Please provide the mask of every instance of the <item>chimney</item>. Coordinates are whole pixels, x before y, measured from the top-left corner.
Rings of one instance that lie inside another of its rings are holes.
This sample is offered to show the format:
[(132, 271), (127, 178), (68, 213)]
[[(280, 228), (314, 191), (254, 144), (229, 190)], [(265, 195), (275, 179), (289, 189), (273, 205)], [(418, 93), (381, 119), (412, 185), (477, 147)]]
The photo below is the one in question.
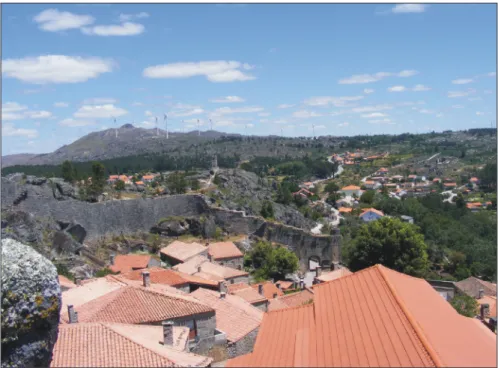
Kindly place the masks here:
[(115, 259), (115, 255), (116, 254), (112, 253), (110, 255), (110, 265), (114, 265)]
[(201, 272), (201, 266), (198, 266), (197, 268), (197, 272)]
[(321, 266), (316, 266), (315, 270), (316, 272), (316, 277), (320, 277), (321, 275), (321, 270), (322, 272)]
[(226, 292), (222, 291), (220, 293), (220, 299), (225, 299), (226, 295)]
[(276, 286), (278, 289), (281, 289), (281, 285), (279, 281), (278, 283), (277, 281)]
[(258, 285), (258, 292), (260, 295), (264, 295), (263, 290), (263, 284), (259, 284), (261, 285)]
[(228, 290), (227, 284), (225, 280), (219, 282), (219, 289), (220, 293), (224, 293), (226, 294)]
[(171, 321), (164, 321), (162, 322), (163, 330), (163, 344), (166, 346), (173, 346), (173, 339), (174, 341), (173, 334), (173, 327), (174, 323)]
[(485, 290), (481, 289), (480, 288), (478, 298), (480, 299), (484, 297), (484, 291)]
[(143, 280), (143, 286), (146, 287), (150, 287), (150, 275), (149, 271), (144, 271), (142, 272)]
[(489, 313), (489, 305), (487, 304), (482, 304), (480, 307), (480, 316), (483, 321), (488, 315)]
[(212, 263), (212, 257), (210, 253), (208, 251), (207, 257), (210, 263), (211, 261)]
[(74, 309), (73, 305), (68, 305), (68, 312), (69, 322), (70, 324), (79, 322), (78, 321), (78, 314)]
[(278, 294), (279, 293), (273, 293), (273, 298), (277, 298)]

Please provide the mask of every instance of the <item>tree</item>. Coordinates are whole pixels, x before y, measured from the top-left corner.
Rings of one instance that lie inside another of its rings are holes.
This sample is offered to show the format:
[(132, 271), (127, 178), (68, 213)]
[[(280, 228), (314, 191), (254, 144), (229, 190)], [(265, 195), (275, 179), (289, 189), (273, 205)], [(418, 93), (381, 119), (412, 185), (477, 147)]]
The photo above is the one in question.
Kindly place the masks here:
[(293, 199), (292, 194), (288, 186), (283, 184), (279, 186), (279, 188), (277, 194), (276, 202), (281, 203), (287, 205), (291, 203)]
[(357, 271), (376, 264), (380, 264), (406, 274), (421, 277), (427, 272), (429, 264), (427, 250), (423, 235), (419, 232), (419, 228), (413, 224), (405, 223), (396, 218), (384, 218), (371, 222), (360, 227), (352, 240), (349, 261), (349, 268), (353, 271)]
[(117, 191), (121, 191), (125, 189), (125, 185), (124, 181), (120, 180), (117, 180), (115, 184), (115, 188)]
[(102, 194), (106, 182), (105, 177), (105, 168), (103, 164), (99, 162), (92, 162), (92, 175), (91, 182), (86, 192), (91, 197), (96, 197)]
[(455, 296), (450, 302), (450, 303), (458, 313), (464, 316), (473, 318), (477, 314), (478, 308), (478, 304), (477, 300), (472, 297), (465, 294), (461, 294)]
[(270, 243), (261, 241), (256, 244), (245, 256), (245, 266), (251, 268), (256, 279), (261, 280), (266, 280), (272, 278), (276, 280), (281, 280), (285, 279), (285, 275), (295, 272), (299, 266), (299, 259), (293, 252), (284, 247), (273, 247)]
[(261, 211), (261, 215), (266, 219), (269, 219), (274, 217), (274, 212), (272, 204), (270, 201), (264, 201), (262, 207)]
[(62, 164), (61, 170), (63, 179), (67, 182), (71, 182), (75, 180), (75, 171), (73, 165), (71, 161), (65, 160)]
[(168, 187), (172, 193), (179, 194), (185, 193), (187, 185), (187, 182), (183, 174), (179, 172), (174, 172), (167, 177), (166, 182)]
[(367, 204), (372, 204), (374, 200), (375, 194), (376, 194), (375, 191), (371, 190), (367, 190), (362, 194), (360, 198), (360, 202)]

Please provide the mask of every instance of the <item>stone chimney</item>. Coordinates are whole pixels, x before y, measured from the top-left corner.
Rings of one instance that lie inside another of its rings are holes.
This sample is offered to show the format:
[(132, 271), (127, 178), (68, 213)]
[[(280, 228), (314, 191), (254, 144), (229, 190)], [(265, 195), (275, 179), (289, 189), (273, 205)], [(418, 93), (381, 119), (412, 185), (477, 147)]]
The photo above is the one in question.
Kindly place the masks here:
[(277, 281), (276, 286), (279, 290), (281, 289), (281, 285), (280, 282), (278, 282)]
[(260, 295), (264, 295), (263, 288), (263, 284), (259, 284), (261, 285), (258, 285), (258, 292)]
[(222, 291), (220, 293), (220, 299), (225, 299), (226, 295), (226, 292)]
[(174, 323), (171, 321), (164, 321), (162, 322), (163, 330), (163, 344), (166, 346), (173, 346), (174, 341), (173, 334), (173, 329)]
[(224, 280), (219, 282), (219, 289), (220, 293), (225, 293), (225, 295), (228, 291), (228, 289), (226, 281), (225, 282)]
[(197, 272), (201, 272), (202, 270), (201, 266), (198, 266), (197, 268)]
[(316, 272), (316, 277), (320, 277), (321, 275), (322, 270), (321, 266), (316, 266), (315, 270)]
[(300, 278), (299, 287), (302, 291), (304, 288), (304, 278)]
[(480, 307), (480, 316), (483, 321), (488, 315), (489, 317), (489, 304), (482, 304)]
[(116, 254), (112, 253), (110, 255), (110, 265), (114, 265), (115, 261), (115, 255)]
[(479, 291), (478, 299), (480, 299), (484, 297), (484, 291), (485, 290), (481, 289)]
[(79, 322), (78, 321), (78, 314), (74, 309), (73, 305), (68, 305), (68, 312), (69, 322), (70, 324)]
[(278, 294), (279, 293), (273, 293), (273, 298), (277, 298)]
[(144, 271), (142, 272), (143, 280), (143, 286), (146, 287), (150, 287), (150, 275), (149, 271)]

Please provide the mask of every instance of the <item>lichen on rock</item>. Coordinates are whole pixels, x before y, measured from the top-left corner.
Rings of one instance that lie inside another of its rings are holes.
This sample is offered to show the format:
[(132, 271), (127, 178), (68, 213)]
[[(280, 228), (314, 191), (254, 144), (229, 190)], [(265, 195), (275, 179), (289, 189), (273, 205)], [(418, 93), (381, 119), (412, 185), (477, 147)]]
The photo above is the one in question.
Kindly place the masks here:
[(2, 283), (1, 296), (2, 300), (1, 317), (2, 367), (45, 367), (50, 365), (52, 350), (57, 338), (61, 299), (61, 294), (56, 267), (47, 259), (30, 247), (12, 239), (2, 239)]

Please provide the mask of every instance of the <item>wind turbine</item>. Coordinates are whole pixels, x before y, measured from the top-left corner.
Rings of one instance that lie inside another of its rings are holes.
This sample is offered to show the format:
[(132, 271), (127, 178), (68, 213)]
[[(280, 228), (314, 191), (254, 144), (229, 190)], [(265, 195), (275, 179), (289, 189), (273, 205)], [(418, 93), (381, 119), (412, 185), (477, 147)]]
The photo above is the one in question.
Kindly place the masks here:
[(210, 129), (212, 132), (213, 128), (213, 124), (211, 119), (209, 119), (210, 125)]
[(156, 115), (155, 119), (156, 127), (156, 136), (158, 136), (158, 119)]
[(115, 135), (116, 139), (118, 137), (118, 133), (117, 124), (116, 118), (113, 118), (114, 122), (115, 127), (116, 126), (115, 131)]
[(313, 134), (313, 138), (315, 138), (315, 126), (316, 125), (312, 124)]
[(198, 136), (200, 136), (200, 121), (201, 120), (197, 119), (198, 131)]
[(169, 139), (168, 127), (167, 122), (167, 114), (164, 113), (164, 117), (166, 132), (166, 139)]

